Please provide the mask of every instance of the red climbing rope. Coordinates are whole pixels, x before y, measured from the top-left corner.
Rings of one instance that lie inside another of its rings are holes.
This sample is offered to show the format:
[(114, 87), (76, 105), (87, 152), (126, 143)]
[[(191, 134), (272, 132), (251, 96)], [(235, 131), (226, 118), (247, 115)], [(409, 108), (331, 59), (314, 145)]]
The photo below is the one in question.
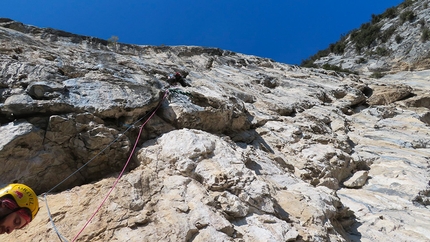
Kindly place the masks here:
[(141, 126), (139, 130), (139, 132), (132, 150), (127, 161), (124, 166), (121, 172), (117, 178), (109, 191), (101, 203), (96, 210), (88, 220), (79, 232), (73, 239), (72, 242), (74, 242), (88, 225), (94, 217), (99, 211), (106, 201), (111, 193), (114, 189), (122, 176), (132, 157), (136, 148), (142, 132), (143, 128), (146, 124), (153, 116), (159, 108), (161, 105), (163, 100), (167, 97), (168, 93), (168, 90), (166, 90), (162, 98), (155, 109), (154, 110), (148, 118)]

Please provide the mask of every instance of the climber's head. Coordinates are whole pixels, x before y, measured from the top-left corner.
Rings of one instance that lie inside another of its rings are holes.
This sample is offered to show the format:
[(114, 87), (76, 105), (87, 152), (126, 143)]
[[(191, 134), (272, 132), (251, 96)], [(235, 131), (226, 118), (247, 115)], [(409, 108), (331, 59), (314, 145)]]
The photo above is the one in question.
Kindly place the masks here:
[(11, 184), (0, 190), (0, 234), (12, 232), (15, 229), (19, 229), (24, 227), (33, 220), (39, 210), (38, 199), (34, 191), (29, 187), (25, 185), (21, 184)]

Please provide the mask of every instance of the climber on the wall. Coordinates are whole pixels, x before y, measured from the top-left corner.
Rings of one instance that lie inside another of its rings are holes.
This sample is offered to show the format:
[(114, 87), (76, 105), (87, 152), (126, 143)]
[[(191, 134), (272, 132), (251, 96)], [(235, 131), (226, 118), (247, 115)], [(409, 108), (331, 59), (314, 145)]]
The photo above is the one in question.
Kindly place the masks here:
[(29, 187), (23, 184), (10, 184), (0, 190), (0, 234), (9, 233), (16, 229), (20, 229), (24, 227), (34, 219), (39, 210), (38, 199), (34, 191)]
[(191, 85), (187, 83), (182, 75), (178, 72), (176, 72), (175, 75), (171, 74), (169, 76), (167, 80), (167, 82), (171, 85), (176, 85), (174, 84), (179, 83), (184, 87), (191, 86)]

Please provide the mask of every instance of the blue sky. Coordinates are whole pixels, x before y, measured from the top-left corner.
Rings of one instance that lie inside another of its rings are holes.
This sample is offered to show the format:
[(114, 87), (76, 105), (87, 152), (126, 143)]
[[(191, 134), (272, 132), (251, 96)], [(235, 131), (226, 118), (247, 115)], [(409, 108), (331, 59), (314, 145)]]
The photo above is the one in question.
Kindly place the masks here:
[(299, 64), (319, 50), (326, 49), (330, 43), (336, 42), (341, 35), (360, 27), (361, 23), (370, 22), (372, 14), (382, 14), (387, 8), (399, 5), (404, 0), (362, 0), (356, 1), (342, 0), (180, 0), (56, 0), (2, 0), (0, 8), (0, 17), (9, 18), (23, 23), (40, 27), (50, 27), (78, 34), (108, 39), (112, 36), (119, 36), (119, 42), (146, 45), (188, 45), (214, 47), (241, 53), (264, 57), (288, 64)]

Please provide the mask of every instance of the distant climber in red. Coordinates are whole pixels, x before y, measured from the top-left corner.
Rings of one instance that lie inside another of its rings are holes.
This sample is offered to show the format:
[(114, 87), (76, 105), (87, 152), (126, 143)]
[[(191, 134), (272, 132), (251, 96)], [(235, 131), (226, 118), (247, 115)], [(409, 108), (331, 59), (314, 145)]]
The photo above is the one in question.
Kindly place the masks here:
[(170, 74), (167, 80), (167, 82), (171, 85), (177, 85), (175, 84), (179, 83), (184, 87), (188, 87), (192, 86), (190, 84), (186, 82), (185, 78), (178, 72), (177, 72), (173, 75), (174, 74)]

